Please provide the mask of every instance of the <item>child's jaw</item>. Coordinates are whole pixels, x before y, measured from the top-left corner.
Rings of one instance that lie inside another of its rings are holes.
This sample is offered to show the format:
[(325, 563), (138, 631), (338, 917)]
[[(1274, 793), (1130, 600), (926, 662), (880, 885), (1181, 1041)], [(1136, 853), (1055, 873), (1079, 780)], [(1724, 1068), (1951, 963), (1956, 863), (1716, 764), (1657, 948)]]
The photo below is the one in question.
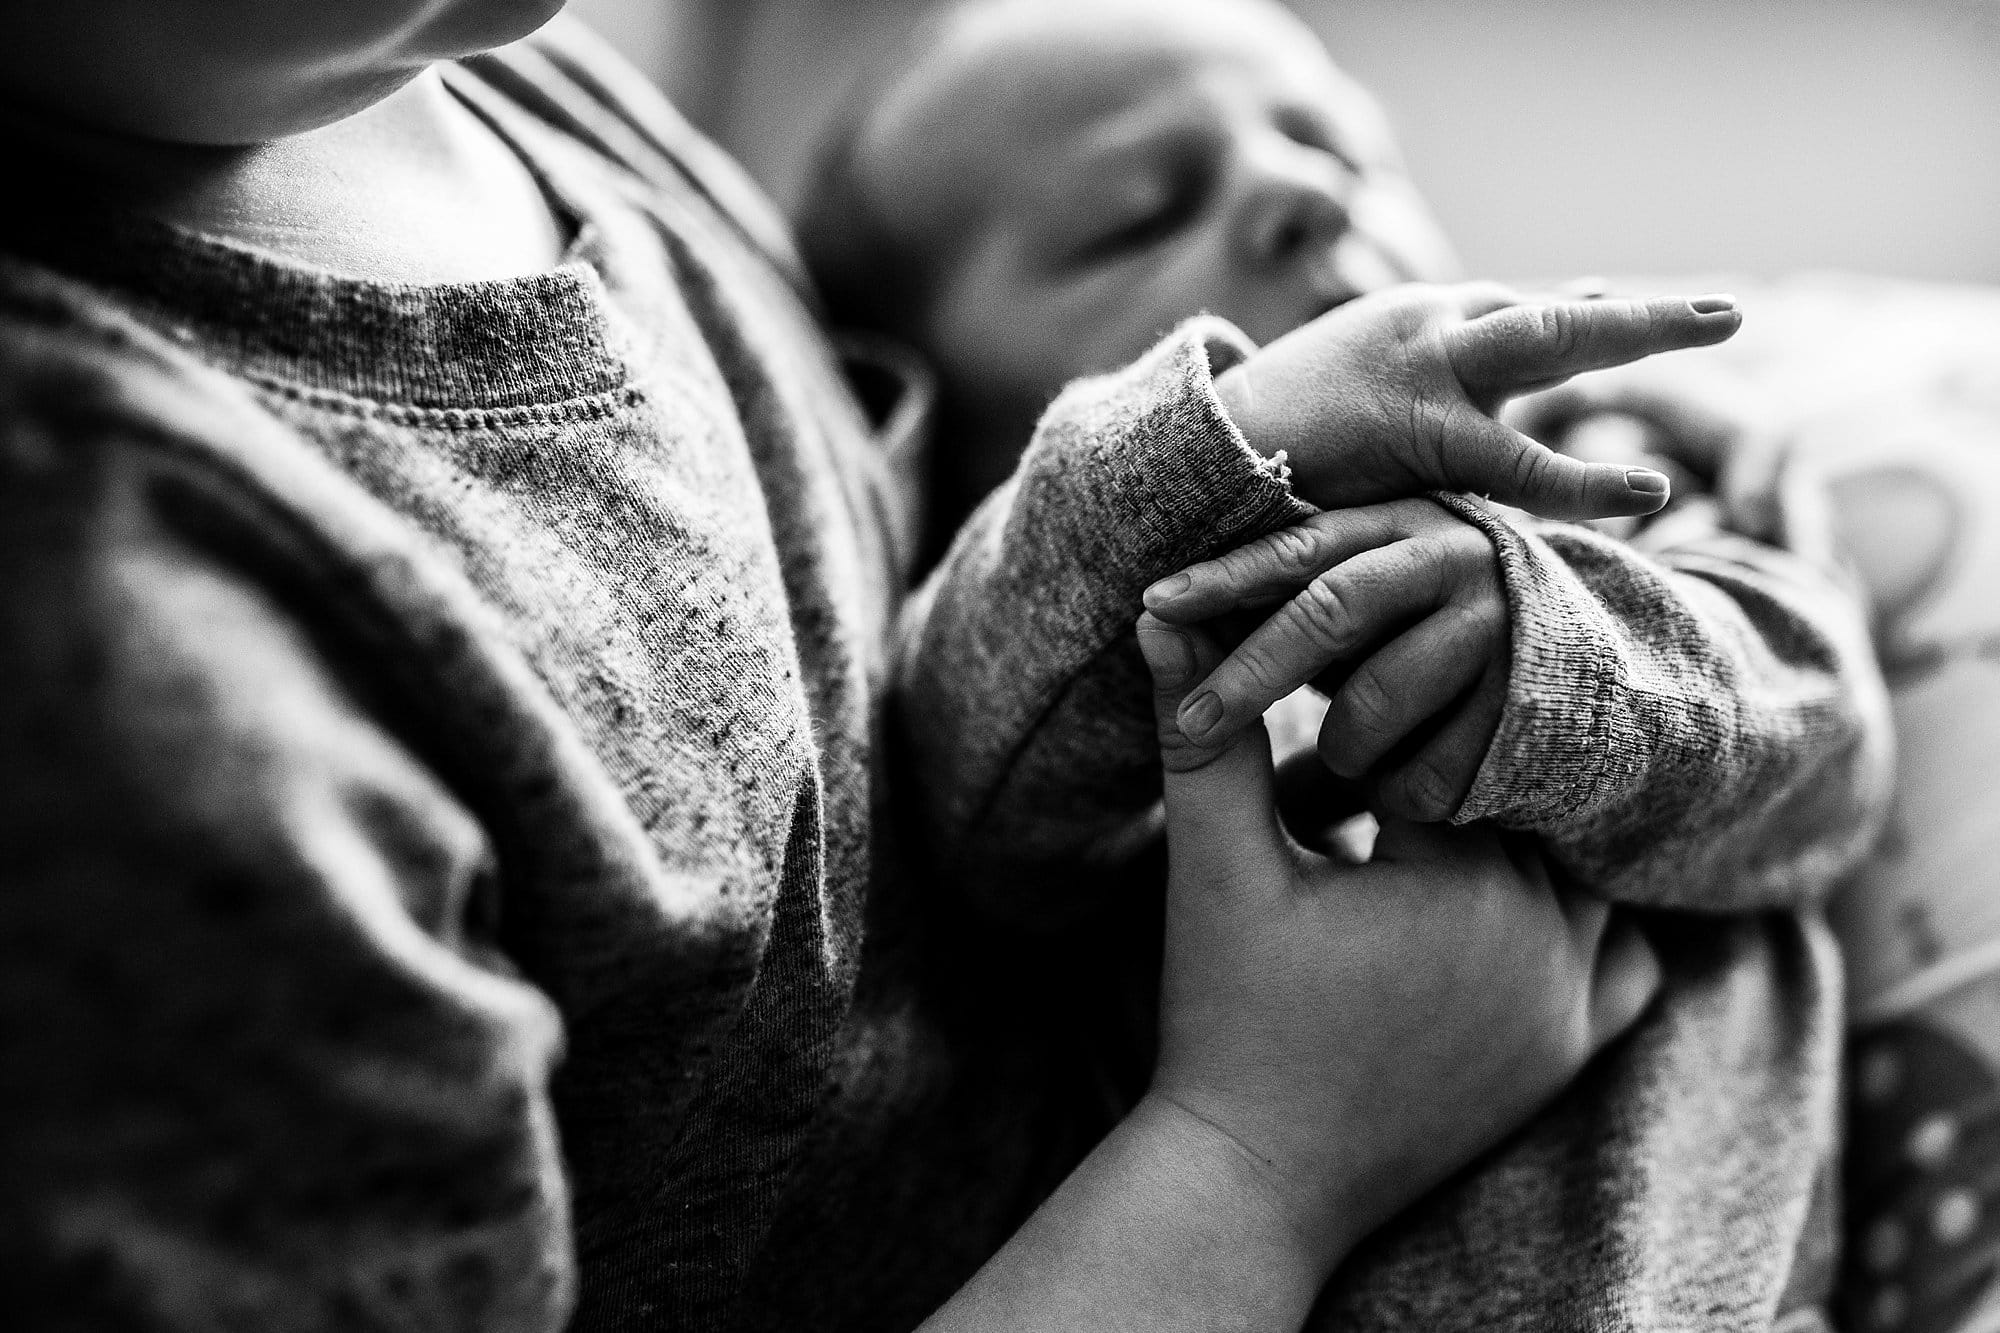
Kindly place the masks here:
[(65, 0), (60, 4), (0, 7), (0, 100), (32, 113), (103, 132), (184, 145), (239, 146), (267, 142), (334, 123), (388, 96), (431, 63), (484, 51), (529, 34), (561, 10), (561, 0), (148, 0)]

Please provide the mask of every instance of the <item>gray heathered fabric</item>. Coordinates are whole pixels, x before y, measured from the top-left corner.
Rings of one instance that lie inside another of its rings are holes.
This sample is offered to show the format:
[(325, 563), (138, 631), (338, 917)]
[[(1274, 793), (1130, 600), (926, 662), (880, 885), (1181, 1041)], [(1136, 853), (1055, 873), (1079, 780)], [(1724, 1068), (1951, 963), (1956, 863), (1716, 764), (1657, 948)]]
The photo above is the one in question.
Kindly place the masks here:
[[(1648, 918), (1667, 970), (1663, 995), (1639, 1031), (1511, 1144), (1377, 1238), (1336, 1280), (1320, 1319), (1341, 1329), (1758, 1329), (1829, 1290), (1840, 1000), (1838, 966), (1813, 906), (1867, 849), (1884, 815), (1893, 771), (1886, 701), (1861, 608), (1840, 579), (1806, 559), (1713, 530), (1650, 556), (1570, 524), (1508, 523), (1466, 497), (1436, 497), (1495, 540), (1513, 614), (1512, 671), (1504, 720), (1459, 815), (1536, 831), (1574, 878), (1623, 903), (1704, 913)], [(1149, 397), (1132, 397), (1119, 380), (1072, 385), (1045, 422), (1014, 480), (978, 511), (909, 609), (898, 675), (917, 727), (911, 739), (936, 856), (993, 921), (1087, 917), (1121, 881), (1104, 873), (1154, 823), (1159, 781), (1147, 687), (1128, 621), (1162, 549), (1204, 547), (1199, 516), (1150, 497), (1130, 477), (1164, 466), (1152, 452), (1106, 453), (1094, 440), (1158, 437)], [(1225, 327), (1197, 320), (1211, 364), (1226, 366), (1245, 350)], [(1157, 356), (1139, 369), (1163, 387), (1203, 370)]]
[[(1493, 539), (1512, 613), (1511, 671), (1503, 720), (1454, 822), (1487, 820), (1539, 834), (1564, 870), (1610, 899), (1639, 906), (1735, 913), (1816, 903), (1866, 852), (1885, 816), (1894, 767), (1886, 695), (1862, 607), (1842, 576), (1811, 560), (1707, 526), (1682, 525), (1673, 546), (1645, 553), (1581, 526), (1499, 514), (1470, 496), (1431, 497)], [(907, 604), (898, 687), (924, 725), (912, 739), (930, 831), (942, 860), (993, 913), (1026, 917), (1074, 910), (1106, 881), (1073, 868), (1113, 856), (1151, 823), (1160, 785), (1150, 700), (1128, 621), (1159, 549), (1211, 545), (1174, 532), (1201, 525), (1132, 487), (1126, 470), (1160, 461), (1093, 451), (1075, 437), (1122, 412), (1107, 437), (1187, 428), (1142, 420), (1149, 401), (1085, 380), (1064, 394), (1012, 480), (971, 518), (940, 566)], [(1226, 368), (1248, 350), (1228, 326), (1203, 318), (1182, 331), (1202, 338), (1210, 365)], [(1156, 358), (1140, 365), (1162, 389), (1202, 369)]]
[[(881, 737), (890, 626), (910, 521), (889, 463), (782, 270), (714, 203), (745, 192), (661, 105), (604, 101), (621, 67), (570, 28), (451, 76), (583, 222), (571, 263), (521, 282), (384, 288), (143, 225), (9, 218), (0, 262), (0, 1304), (16, 1329), (909, 1327), (967, 1277), (1092, 1143), (1112, 1115), (1082, 1007), (1093, 1002), (1079, 947), (969, 931), (898, 872)], [(1171, 442), (1215, 458), (1205, 502), (1287, 504), (1281, 487), (1226, 433)], [(1020, 968), (1087, 980), (998, 1004)]]
[[(572, 264), (539, 279), (448, 288), (370, 287), (146, 227), (78, 227), (19, 239), (0, 269), (0, 874), (0, 1301), (15, 1328), (555, 1328), (695, 1327), (909, 1327), (988, 1254), (1116, 1113), (1090, 1029), (1099, 942), (1012, 932), (898, 870), (882, 702), (908, 516), (822, 337), (774, 267), (716, 207), (745, 193), (660, 105), (615, 99), (630, 75), (562, 27), (454, 84), (511, 135), (585, 223)], [(1662, 937), (1675, 980), (1668, 1005), (1513, 1147), (1381, 1238), (1332, 1299), (1360, 1328), (1750, 1327), (1770, 1316), (1831, 1133), (1833, 964), (1816, 927), (1779, 915)], [(1037, 446), (1084, 489), (1023, 485), (1020, 526), (1074, 549), (1103, 587), (1038, 573), (1098, 637), (1062, 650), (1080, 679), (1151, 577), (1300, 512), (1221, 421), (1205, 368), (1227, 340), (1216, 328), (1180, 335), (1140, 367), (1072, 394)], [(1003, 697), (991, 725), (1022, 725)]]

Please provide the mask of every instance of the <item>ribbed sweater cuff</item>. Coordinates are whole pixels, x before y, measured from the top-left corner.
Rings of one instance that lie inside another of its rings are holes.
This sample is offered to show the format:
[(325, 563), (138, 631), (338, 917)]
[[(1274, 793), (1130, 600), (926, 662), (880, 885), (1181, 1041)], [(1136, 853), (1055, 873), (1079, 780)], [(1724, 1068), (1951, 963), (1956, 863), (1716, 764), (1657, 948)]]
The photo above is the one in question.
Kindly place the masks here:
[(1609, 705), (1616, 680), (1615, 650), (1605, 637), (1605, 612), (1567, 564), (1534, 535), (1513, 526), (1470, 497), (1437, 492), (1431, 498), (1486, 533), (1496, 548), (1511, 616), (1511, 666), (1504, 713), (1472, 787), (1452, 822), (1492, 819), (1514, 827), (1540, 826), (1557, 821), (1588, 804), (1600, 792), (1615, 743)]
[(1187, 321), (1132, 366), (1114, 374), (1076, 383), (1051, 407), (1050, 418), (1064, 418), (1075, 433), (1061, 432), (1090, 452), (1110, 483), (1103, 498), (1134, 539), (1133, 563), (1148, 579), (1216, 553), (1316, 512), (1293, 494), (1284, 461), (1263, 458), (1250, 448), (1215, 392), (1213, 377), (1241, 361), (1255, 349), (1231, 324), (1211, 316)]

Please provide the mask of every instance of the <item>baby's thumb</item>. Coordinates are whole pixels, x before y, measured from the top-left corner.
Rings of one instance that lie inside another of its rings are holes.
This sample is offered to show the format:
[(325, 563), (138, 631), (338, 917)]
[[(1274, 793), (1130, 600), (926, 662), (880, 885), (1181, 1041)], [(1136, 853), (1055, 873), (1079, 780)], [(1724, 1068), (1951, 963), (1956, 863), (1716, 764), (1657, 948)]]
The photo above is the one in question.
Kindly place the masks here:
[(1198, 627), (1169, 625), (1147, 612), (1137, 623), (1138, 642), (1154, 681), (1154, 708), (1163, 769), (1168, 841), (1177, 874), (1208, 866), (1234, 877), (1248, 869), (1264, 875), (1289, 864), (1289, 843), (1278, 821), (1273, 764), (1267, 733), (1261, 723), (1237, 730), (1215, 747), (1203, 747), (1189, 740), (1180, 729), (1177, 713), (1183, 697), (1219, 663), (1221, 654), (1211, 637)]

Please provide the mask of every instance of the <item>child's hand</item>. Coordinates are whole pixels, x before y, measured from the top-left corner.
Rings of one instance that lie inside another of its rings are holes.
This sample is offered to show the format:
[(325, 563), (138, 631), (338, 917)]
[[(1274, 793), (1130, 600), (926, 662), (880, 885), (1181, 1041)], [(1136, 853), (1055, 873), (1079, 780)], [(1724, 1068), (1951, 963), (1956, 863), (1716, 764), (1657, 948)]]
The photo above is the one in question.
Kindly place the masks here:
[(1169, 875), (1159, 1058), (1148, 1104), (1231, 1141), (1307, 1254), (1330, 1266), (1342, 1250), (1520, 1124), (1641, 1013), (1659, 984), (1657, 961), (1642, 936), (1599, 899), (1558, 890), (1533, 852), (1487, 829), (1454, 829), (1385, 820), (1370, 864), (1352, 867), (1306, 852), (1284, 834), (1274, 814), (1271, 757), (1261, 728), (1251, 728), (1209, 748), (1190, 743), (1177, 724), (1184, 691), (1217, 665), (1218, 651), (1204, 630), (1172, 627), (1148, 615), (1139, 622), (1139, 640), (1152, 671), (1165, 777)]
[(1444, 820), (1468, 793), (1502, 714), (1508, 680), (1510, 615), (1492, 543), (1484, 533), (1430, 500), (1416, 499), (1323, 513), (1163, 580), (1145, 592), (1146, 607), (1161, 620), (1181, 626), (1249, 608), (1278, 607), (1189, 693), (1178, 722), (1189, 739), (1212, 746), (1262, 715), (1269, 706), (1304, 684), (1316, 684), (1332, 698), (1317, 742), (1325, 765), (1343, 778), (1368, 776), (1375, 802), (1386, 813), (1419, 820)]
[(1407, 286), (1359, 298), (1286, 335), (1216, 379), (1217, 392), (1253, 449), (1265, 456), (1286, 452), (1300, 496), (1328, 509), (1408, 496), (1432, 489), (1469, 490), (1553, 518), (1591, 518), (1651, 513), (1667, 502), (1667, 479), (1654, 471), (1565, 458), (1493, 419), (1507, 397), (1665, 351), (1715, 344), (1729, 338), (1742, 322), (1731, 297), (1529, 302), (1499, 286), (1477, 284), (1454, 287)]

